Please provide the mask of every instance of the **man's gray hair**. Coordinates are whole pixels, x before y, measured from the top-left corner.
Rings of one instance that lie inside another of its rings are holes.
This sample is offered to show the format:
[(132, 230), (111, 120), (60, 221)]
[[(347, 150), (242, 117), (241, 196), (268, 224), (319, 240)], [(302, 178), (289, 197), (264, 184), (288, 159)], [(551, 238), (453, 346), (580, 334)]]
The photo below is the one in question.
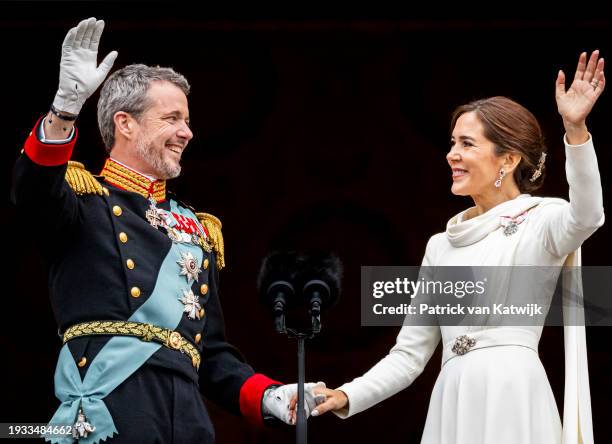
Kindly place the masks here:
[(113, 118), (116, 112), (121, 111), (128, 113), (138, 120), (151, 105), (147, 97), (147, 92), (152, 81), (167, 81), (179, 87), (185, 95), (189, 94), (190, 86), (185, 77), (171, 68), (157, 66), (153, 67), (142, 64), (132, 64), (118, 70), (111, 74), (105, 82), (101, 90), (97, 106), (98, 125), (105, 147), (109, 154), (115, 142), (115, 126)]

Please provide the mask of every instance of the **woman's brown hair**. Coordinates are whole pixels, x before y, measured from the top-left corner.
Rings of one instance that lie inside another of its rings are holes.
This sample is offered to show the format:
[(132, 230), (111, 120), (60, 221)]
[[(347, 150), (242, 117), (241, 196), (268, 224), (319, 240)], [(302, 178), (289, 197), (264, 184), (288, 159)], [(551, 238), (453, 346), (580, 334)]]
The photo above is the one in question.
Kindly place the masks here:
[(532, 181), (542, 155), (546, 150), (543, 134), (537, 120), (533, 114), (520, 104), (506, 97), (498, 96), (478, 100), (459, 106), (453, 113), (451, 123), (451, 133), (458, 119), (463, 113), (474, 112), (484, 127), (484, 136), (495, 145), (495, 155), (500, 156), (511, 151), (518, 154), (522, 157), (514, 171), (513, 176), (517, 185), (522, 193), (530, 193), (541, 187), (545, 175), (543, 161), (541, 166), (540, 175)]

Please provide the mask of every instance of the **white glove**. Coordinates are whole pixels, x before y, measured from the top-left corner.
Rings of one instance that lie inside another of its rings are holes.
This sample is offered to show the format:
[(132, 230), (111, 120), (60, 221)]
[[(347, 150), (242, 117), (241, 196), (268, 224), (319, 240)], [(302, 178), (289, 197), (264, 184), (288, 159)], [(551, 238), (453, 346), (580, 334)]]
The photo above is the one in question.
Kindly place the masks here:
[[(292, 398), (297, 396), (297, 384), (289, 384), (265, 391), (263, 405), (263, 411), (264, 415), (272, 415), (288, 424), (293, 425), (292, 418), (292, 412), (289, 408), (290, 402)], [(319, 404), (325, 401), (325, 395), (314, 395), (314, 388), (326, 388), (325, 382), (318, 382), (316, 383), (308, 383), (304, 384), (304, 391), (306, 406), (305, 405), (306, 417), (310, 416), (310, 412)]]
[(98, 46), (104, 26), (104, 21), (91, 18), (80, 22), (77, 27), (70, 29), (65, 38), (62, 47), (62, 52), (58, 90), (52, 104), (56, 110), (77, 115), (87, 98), (91, 96), (107, 76), (118, 54), (116, 51), (111, 51), (97, 67), (97, 59)]

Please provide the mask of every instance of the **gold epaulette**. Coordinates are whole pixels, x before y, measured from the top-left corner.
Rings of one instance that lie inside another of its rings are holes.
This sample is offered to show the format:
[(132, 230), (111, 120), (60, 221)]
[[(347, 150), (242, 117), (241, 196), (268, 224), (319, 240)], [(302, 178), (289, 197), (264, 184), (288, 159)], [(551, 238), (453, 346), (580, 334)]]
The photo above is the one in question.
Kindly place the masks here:
[(195, 213), (199, 220), (208, 232), (211, 241), (217, 257), (216, 263), (219, 270), (225, 267), (224, 252), (224, 243), (222, 233), (221, 231), (222, 225), (221, 221), (213, 215), (208, 213)]
[(67, 182), (77, 195), (94, 194), (102, 195), (103, 193), (102, 186), (89, 171), (87, 171), (82, 163), (69, 160), (65, 178)]

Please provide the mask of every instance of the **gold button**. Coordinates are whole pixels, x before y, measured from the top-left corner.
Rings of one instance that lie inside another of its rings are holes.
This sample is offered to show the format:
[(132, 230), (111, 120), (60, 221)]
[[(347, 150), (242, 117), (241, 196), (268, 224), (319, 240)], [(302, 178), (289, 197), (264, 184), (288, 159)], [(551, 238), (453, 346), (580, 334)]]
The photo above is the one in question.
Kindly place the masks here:
[(77, 366), (81, 368), (83, 367), (87, 364), (87, 360), (86, 357), (82, 357), (80, 361), (79, 361), (77, 365), (79, 365)]
[(131, 270), (132, 269), (134, 269), (135, 265), (134, 261), (131, 259), (127, 259), (126, 262), (127, 267)]
[(113, 211), (114, 215), (119, 216), (122, 214), (122, 208), (116, 205), (113, 207)]
[(105, 187), (103, 187), (102, 190), (105, 195), (108, 196), (110, 195), (109, 190)]
[(136, 298), (140, 297), (141, 293), (140, 289), (137, 287), (132, 287), (131, 292), (131, 296), (135, 298)]
[(201, 287), (201, 293), (202, 295), (206, 295), (208, 291), (208, 285), (206, 284), (202, 284)]
[(208, 268), (209, 264), (209, 260), (207, 257), (203, 262), (203, 268), (206, 269)]
[(200, 319), (202, 319), (203, 318), (205, 314), (205, 311), (202, 307), (199, 312)]
[(119, 238), (122, 243), (127, 243), (128, 239), (128, 237), (126, 233), (124, 232), (122, 232), (119, 234)]
[(196, 344), (199, 344), (201, 340), (201, 335), (199, 332), (197, 335), (196, 333), (195, 340)]

